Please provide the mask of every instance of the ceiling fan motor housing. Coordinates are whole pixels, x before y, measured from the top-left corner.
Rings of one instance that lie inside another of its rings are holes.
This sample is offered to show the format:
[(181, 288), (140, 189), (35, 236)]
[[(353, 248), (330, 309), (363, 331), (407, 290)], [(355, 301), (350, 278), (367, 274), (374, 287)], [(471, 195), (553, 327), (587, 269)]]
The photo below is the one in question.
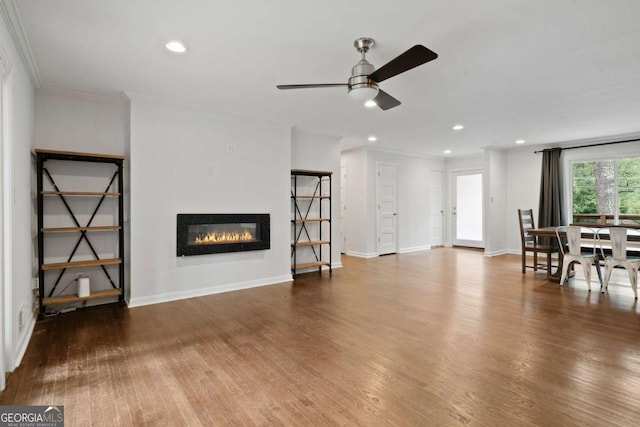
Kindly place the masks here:
[(369, 79), (369, 75), (375, 71), (375, 67), (363, 58), (352, 68), (352, 74), (348, 81), (349, 87), (349, 92), (355, 89), (367, 88), (371, 88), (378, 91), (378, 84)]

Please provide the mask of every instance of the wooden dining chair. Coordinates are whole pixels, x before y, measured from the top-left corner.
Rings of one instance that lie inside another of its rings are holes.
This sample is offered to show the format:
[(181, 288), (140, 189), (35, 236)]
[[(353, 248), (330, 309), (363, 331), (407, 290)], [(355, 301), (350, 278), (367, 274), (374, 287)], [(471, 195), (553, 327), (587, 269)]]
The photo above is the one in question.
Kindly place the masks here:
[[(556, 235), (563, 258), (562, 271), (560, 285), (564, 285), (568, 278), (571, 265), (575, 263), (579, 263), (583, 266), (584, 277), (587, 283), (588, 289), (591, 292), (591, 269), (592, 265), (596, 266), (598, 276), (602, 287), (602, 276), (600, 268), (600, 260), (597, 251), (597, 247), (596, 243), (598, 238), (595, 231), (591, 230), (592, 236), (590, 240), (590, 250), (582, 250), (586, 247), (583, 243), (583, 228), (579, 226), (562, 226), (556, 228)], [(567, 248), (565, 251), (564, 238), (567, 242)]]
[[(551, 260), (552, 254), (559, 251), (552, 246), (539, 244), (537, 236), (528, 235), (528, 231), (535, 228), (532, 209), (518, 209), (518, 215), (520, 230), (522, 249), (522, 273), (526, 273), (526, 268), (531, 268), (536, 272), (539, 268), (547, 271), (547, 277), (549, 278), (551, 274), (551, 268), (552, 264)], [(543, 265), (538, 263), (538, 254), (546, 255), (546, 264)], [(527, 253), (533, 253), (533, 265), (527, 265)]]
[(637, 288), (638, 272), (640, 269), (640, 258), (627, 256), (627, 228), (610, 228), (609, 232), (611, 248), (611, 255), (605, 255), (603, 245), (600, 243), (600, 248), (605, 267), (604, 279), (602, 289), (603, 294), (607, 288), (613, 268), (619, 266), (627, 270), (632, 289), (634, 293), (635, 299), (637, 299)]

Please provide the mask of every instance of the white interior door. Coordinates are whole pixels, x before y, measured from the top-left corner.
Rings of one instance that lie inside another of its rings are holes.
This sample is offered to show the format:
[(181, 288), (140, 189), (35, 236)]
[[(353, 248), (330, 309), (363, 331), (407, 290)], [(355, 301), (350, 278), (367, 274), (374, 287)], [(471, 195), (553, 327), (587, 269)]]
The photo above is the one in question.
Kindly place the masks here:
[(340, 203), (341, 207), (340, 212), (340, 226), (341, 248), (341, 253), (347, 253), (347, 234), (346, 230), (347, 214), (346, 210), (347, 208), (346, 204), (347, 196), (347, 168), (346, 164), (341, 166), (340, 193)]
[(444, 204), (443, 191), (443, 171), (430, 171), (429, 178), (429, 208), (430, 212), (429, 217), (429, 228), (430, 226), (429, 243), (432, 246), (439, 246), (443, 245)]
[(453, 174), (453, 184), (454, 190), (453, 195), (452, 218), (453, 228), (453, 245), (483, 248), (484, 244), (483, 229), (484, 229), (483, 200), (483, 176), (481, 171), (472, 171), (470, 172), (458, 172)]
[(396, 197), (396, 166), (392, 164), (377, 163), (377, 178), (376, 182), (377, 206), (378, 211), (377, 218), (377, 251), (378, 255), (392, 254), (397, 252), (397, 213), (396, 208), (397, 204)]

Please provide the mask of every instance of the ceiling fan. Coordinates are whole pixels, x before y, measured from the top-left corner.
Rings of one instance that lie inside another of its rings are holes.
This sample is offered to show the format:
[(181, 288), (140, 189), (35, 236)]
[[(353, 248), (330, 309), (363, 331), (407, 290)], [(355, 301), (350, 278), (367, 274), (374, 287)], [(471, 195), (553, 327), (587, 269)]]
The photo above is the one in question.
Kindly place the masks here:
[(367, 61), (365, 56), (369, 49), (373, 47), (375, 43), (371, 38), (363, 37), (354, 40), (354, 48), (363, 55), (361, 59), (352, 69), (352, 73), (347, 83), (306, 84), (276, 85), (280, 90), (295, 89), (337, 87), (347, 87), (351, 98), (362, 102), (371, 100), (383, 110), (387, 110), (397, 106), (402, 103), (379, 88), (379, 83), (390, 78), (437, 58), (438, 54), (421, 45), (415, 45), (375, 71), (374, 66)]

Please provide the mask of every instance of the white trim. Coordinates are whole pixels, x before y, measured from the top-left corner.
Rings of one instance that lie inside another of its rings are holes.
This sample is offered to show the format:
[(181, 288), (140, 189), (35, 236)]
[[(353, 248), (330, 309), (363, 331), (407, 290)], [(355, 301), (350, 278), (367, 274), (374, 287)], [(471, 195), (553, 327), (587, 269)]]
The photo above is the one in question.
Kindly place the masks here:
[(69, 98), (90, 101), (102, 103), (122, 105), (130, 102), (129, 98), (122, 92), (112, 95), (108, 95), (93, 93), (47, 86), (37, 88), (37, 92), (41, 93), (61, 96)]
[(348, 256), (352, 256), (362, 258), (374, 258), (378, 256), (377, 253), (366, 253), (353, 251), (349, 251), (345, 254)]
[(240, 282), (185, 291), (172, 292), (150, 296), (142, 297), (137, 297), (131, 298), (128, 304), (129, 308), (147, 305), (167, 302), (215, 294), (238, 290), (289, 282), (293, 280), (291, 274), (286, 275), (243, 282)]
[(8, 111), (9, 106), (6, 82), (3, 76), (0, 80), (0, 117), (1, 123), (0, 132), (2, 155), (2, 215), (3, 219), (2, 228), (2, 253), (3, 257), (2, 282), (1, 288), (3, 300), (3, 330), (0, 334), (1, 339), (0, 349), (3, 353), (4, 363), (1, 370), (3, 374), (12, 371), (14, 356), (12, 352), (13, 346), (13, 290), (12, 285), (13, 281), (12, 260), (12, 234), (13, 188), (11, 155), (11, 145), (9, 128)]
[(2, 0), (0, 3), (0, 14), (3, 18), (14, 45), (26, 68), (36, 88), (41, 87), (41, 80), (38, 68), (29, 43), (16, 5), (14, 0)]
[(431, 250), (431, 245), (422, 245), (424, 246), (420, 246), (405, 248), (401, 248), (399, 251), (400, 255), (401, 254), (416, 252), (428, 250)]
[(502, 249), (500, 250), (489, 252), (485, 251), (484, 254), (485, 256), (490, 257), (505, 255), (509, 252), (505, 249)]
[(18, 344), (14, 362), (13, 365), (12, 370), (16, 369), (20, 364), (28, 347), (30, 341), (35, 327), (36, 320), (34, 316), (32, 316), (27, 326), (26, 333), (22, 334), (22, 339)]

